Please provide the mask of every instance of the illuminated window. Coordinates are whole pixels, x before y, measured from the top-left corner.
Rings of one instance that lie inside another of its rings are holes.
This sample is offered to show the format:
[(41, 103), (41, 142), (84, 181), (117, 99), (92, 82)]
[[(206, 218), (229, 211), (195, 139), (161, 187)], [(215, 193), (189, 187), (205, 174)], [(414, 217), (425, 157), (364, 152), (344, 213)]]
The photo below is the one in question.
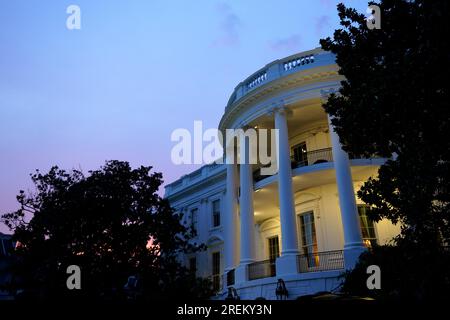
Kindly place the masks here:
[(314, 267), (319, 265), (319, 257), (317, 254), (317, 242), (315, 226), (314, 215), (313, 210), (308, 212), (302, 213), (299, 217), (300, 221), (301, 233), (301, 238), (303, 254), (307, 255), (308, 267)]
[(317, 253), (317, 243), (315, 225), (313, 210), (300, 215), (301, 236), (303, 253), (308, 254)]
[(280, 251), (279, 248), (279, 238), (278, 236), (274, 236), (267, 239), (268, 240), (269, 258), (270, 262), (271, 262), (270, 266), (271, 270), (270, 269), (271, 275), (275, 275), (276, 274), (275, 265), (275, 261), (279, 256)]
[(368, 218), (367, 214), (367, 210), (368, 212), (369, 206), (367, 205), (358, 205), (358, 212), (360, 219), (360, 224), (363, 242), (365, 243), (366, 247), (371, 247), (377, 244), (377, 240), (376, 236), (375, 227), (373, 221)]
[(276, 236), (268, 238), (269, 257), (269, 260), (274, 261), (275, 261), (276, 258), (279, 257), (279, 240), (278, 236)]
[(299, 166), (307, 166), (308, 164), (307, 149), (306, 142), (301, 142), (293, 147), (292, 149), (293, 153), (293, 159), (298, 165)]

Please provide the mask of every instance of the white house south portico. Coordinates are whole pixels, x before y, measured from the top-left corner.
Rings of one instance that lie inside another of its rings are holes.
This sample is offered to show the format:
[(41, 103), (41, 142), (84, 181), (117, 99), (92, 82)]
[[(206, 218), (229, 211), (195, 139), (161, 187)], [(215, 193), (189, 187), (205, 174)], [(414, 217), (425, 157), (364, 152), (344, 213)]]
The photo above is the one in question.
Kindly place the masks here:
[(275, 147), (278, 170), (274, 175), (262, 175), (263, 165), (248, 162), (251, 152), (250, 139), (243, 135), (233, 151), (240, 154), (240, 162), (208, 165), (183, 177), (166, 187), (166, 196), (177, 211), (184, 213), (185, 222), (195, 227), (198, 234), (196, 241), (207, 244), (207, 251), (184, 257), (187, 266), (200, 277), (211, 277), (218, 298), (226, 298), (227, 288), (234, 288), (242, 300), (259, 298), (274, 299), (278, 278), (285, 283), (289, 298), (335, 289), (339, 283), (339, 276), (345, 269), (352, 268), (362, 252), (373, 245), (385, 243), (398, 233), (398, 228), (386, 221), (371, 222), (365, 213), (367, 206), (355, 197), (355, 192), (368, 177), (376, 175), (379, 166), (385, 159), (365, 159), (349, 156), (341, 147), (339, 139), (322, 107), (325, 92), (338, 89), (342, 79), (331, 53), (315, 49), (272, 62), (256, 72), (238, 85), (231, 96), (219, 125), (219, 130), (252, 128), (260, 129), (276, 129)]

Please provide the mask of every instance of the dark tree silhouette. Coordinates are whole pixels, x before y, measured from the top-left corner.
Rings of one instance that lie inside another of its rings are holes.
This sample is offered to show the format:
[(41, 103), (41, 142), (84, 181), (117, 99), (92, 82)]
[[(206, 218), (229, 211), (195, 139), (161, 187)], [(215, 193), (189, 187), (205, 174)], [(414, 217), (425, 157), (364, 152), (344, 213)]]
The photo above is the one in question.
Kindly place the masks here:
[(358, 192), (358, 196), (371, 207), (369, 217), (376, 221), (386, 218), (395, 223), (401, 223), (401, 234), (396, 240), (397, 247), (377, 250), (365, 257), (353, 275), (360, 280), (347, 282), (347, 290), (354, 282), (365, 288), (365, 265), (379, 261), (386, 266), (383, 272), (393, 272), (385, 279), (393, 278), (391, 289), (401, 295), (407, 292), (417, 298), (429, 297), (441, 294), (449, 289), (449, 260), (445, 248), (450, 240), (449, 180), (450, 176), (450, 119), (448, 74), (450, 66), (449, 35), (450, 2), (443, 0), (430, 1), (422, 0), (383, 0), (376, 4), (381, 10), (381, 29), (368, 29), (364, 15), (340, 3), (338, 10), (342, 28), (335, 31), (333, 39), (321, 39), (322, 48), (335, 53), (340, 72), (345, 78), (338, 94), (332, 94), (324, 105), (326, 112), (332, 116), (332, 122), (345, 149), (351, 153), (369, 156), (375, 155), (390, 158), (379, 170), (378, 177), (369, 179)]
[[(2, 219), (14, 232), (14, 237), (20, 244), (16, 251), (17, 262), (14, 267), (15, 287), (34, 297), (47, 298), (61, 298), (118, 299), (125, 298), (124, 286), (129, 276), (136, 276), (139, 285), (131, 290), (131, 296), (136, 299), (163, 299), (177, 296), (204, 297), (210, 293), (207, 283), (195, 278), (177, 260), (182, 252), (202, 250), (202, 246), (191, 245), (192, 232), (180, 222), (181, 216), (174, 213), (168, 202), (156, 194), (163, 180), (161, 173), (150, 173), (151, 167), (132, 169), (127, 162), (109, 161), (100, 170), (90, 171), (88, 177), (76, 169), (69, 172), (54, 167), (45, 175), (38, 171), (31, 176), (37, 190), (35, 194), (26, 195), (22, 190), (17, 198), (21, 207), (18, 211), (3, 215)], [(66, 270), (69, 265), (78, 265), (81, 269), (81, 290), (68, 290), (66, 284), (67, 275)], [(26, 222), (27, 212), (32, 214), (31, 220)]]
[(450, 120), (448, 75), (450, 58), (449, 43), (449, 26), (450, 10), (448, 1), (425, 1), (385, 0), (378, 4), (381, 9), (381, 29), (368, 30), (364, 16), (341, 4), (338, 9), (343, 28), (335, 31), (334, 38), (321, 40), (322, 47), (335, 53), (340, 72), (346, 78), (338, 95), (332, 95), (324, 106), (326, 111), (334, 117), (332, 121), (346, 150), (352, 153), (369, 156), (374, 154), (393, 158), (380, 168), (379, 177), (370, 179), (357, 194), (367, 203), (373, 205), (370, 215), (375, 220), (386, 218), (403, 224), (402, 236), (427, 246), (435, 247), (450, 240), (449, 188), (450, 162)]

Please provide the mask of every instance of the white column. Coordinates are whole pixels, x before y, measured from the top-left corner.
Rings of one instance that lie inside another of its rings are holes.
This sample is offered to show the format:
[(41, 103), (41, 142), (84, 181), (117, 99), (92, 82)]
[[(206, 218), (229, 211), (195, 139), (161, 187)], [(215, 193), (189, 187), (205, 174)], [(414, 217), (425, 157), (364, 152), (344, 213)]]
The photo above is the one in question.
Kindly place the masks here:
[(359, 256), (365, 249), (362, 239), (359, 220), (359, 216), (357, 210), (354, 190), (349, 159), (347, 153), (342, 149), (339, 137), (331, 124), (330, 118), (328, 118), (332, 145), (332, 151), (338, 191), (340, 208), (344, 235), (344, 253), (345, 265), (347, 269), (353, 268), (354, 265), (357, 261)]
[(239, 215), (238, 217), (237, 188), (237, 163), (228, 164), (226, 164), (227, 169), (226, 188), (226, 201), (224, 219), (225, 241), (224, 245), (225, 253), (225, 273), (232, 269), (237, 265), (238, 249), (238, 230), (237, 230)]
[(235, 272), (235, 280), (237, 284), (247, 281), (248, 277), (247, 272), (247, 265), (250, 263), (255, 261), (255, 247), (254, 224), (253, 191), (253, 187), (252, 164), (248, 163), (250, 159), (249, 154), (249, 140), (243, 134), (240, 138), (241, 157), (240, 155), (240, 195), (239, 199), (240, 219), (240, 263)]
[(254, 225), (253, 191), (253, 181), (252, 164), (249, 163), (249, 141), (247, 137), (241, 136), (240, 147), (242, 152), (240, 170), (240, 199), (239, 203), (240, 209), (241, 237), (240, 264), (249, 263), (255, 261), (255, 248)]
[(292, 181), (292, 175), (290, 155), (290, 149), (286, 113), (287, 111), (283, 108), (275, 109), (275, 129), (277, 129), (277, 147), (278, 179), (279, 201), (280, 212), (281, 238), (282, 245), (281, 257), (276, 260), (276, 271), (278, 276), (297, 273), (297, 259), (298, 249), (297, 236), (296, 217), (294, 203)]
[(290, 149), (286, 116), (286, 111), (283, 109), (278, 109), (275, 113), (275, 127), (278, 131), (277, 158), (279, 168), (278, 175), (278, 181), (279, 199), (282, 245), (282, 255), (289, 254), (298, 254), (297, 233), (293, 195), (291, 163), (290, 156)]

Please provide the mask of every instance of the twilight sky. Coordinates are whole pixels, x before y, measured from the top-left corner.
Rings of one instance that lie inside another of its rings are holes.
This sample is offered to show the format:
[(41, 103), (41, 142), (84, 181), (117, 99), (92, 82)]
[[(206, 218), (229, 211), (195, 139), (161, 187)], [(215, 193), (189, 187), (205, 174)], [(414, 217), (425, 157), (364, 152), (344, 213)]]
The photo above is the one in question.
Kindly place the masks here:
[[(128, 160), (133, 166), (150, 165), (162, 173), (167, 184), (199, 166), (173, 165), (169, 156), (174, 143), (170, 141), (170, 133), (179, 127), (192, 130), (194, 120), (202, 120), (204, 128), (216, 128), (227, 101), (234, 87), (243, 79), (272, 60), (319, 46), (319, 38), (329, 36), (338, 25), (335, 0), (238, 0), (234, 1), (198, 0), (185, 1), (177, 0), (118, 1), (96, 0), (0, 0), (0, 214), (17, 209), (15, 197), (20, 189), (33, 190), (29, 174), (38, 168), (46, 172), (53, 164), (65, 169), (80, 168), (85, 171), (98, 168), (107, 160)], [(66, 25), (66, 8), (73, 3), (81, 8), (81, 30), (67, 30)], [(364, 12), (368, 1), (354, 0), (343, 2)], [(0, 231), (7, 232), (6, 226), (0, 226)]]

